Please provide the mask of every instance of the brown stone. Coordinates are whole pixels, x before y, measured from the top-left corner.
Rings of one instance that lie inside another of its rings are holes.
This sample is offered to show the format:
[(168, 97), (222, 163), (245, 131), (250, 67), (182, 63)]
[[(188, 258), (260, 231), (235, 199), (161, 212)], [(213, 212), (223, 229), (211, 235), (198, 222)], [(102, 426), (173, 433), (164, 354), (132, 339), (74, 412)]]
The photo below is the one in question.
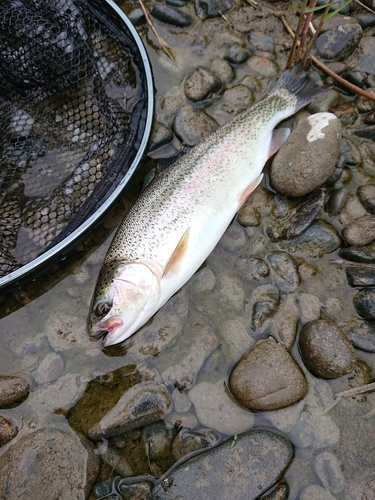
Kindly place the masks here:
[(243, 356), (232, 371), (229, 380), (229, 386), (231, 391), (245, 406), (254, 410), (261, 410), (265, 411), (283, 408), (295, 403), (307, 394), (307, 384), (303, 374), (284, 346), (276, 342), (273, 337), (260, 341)]

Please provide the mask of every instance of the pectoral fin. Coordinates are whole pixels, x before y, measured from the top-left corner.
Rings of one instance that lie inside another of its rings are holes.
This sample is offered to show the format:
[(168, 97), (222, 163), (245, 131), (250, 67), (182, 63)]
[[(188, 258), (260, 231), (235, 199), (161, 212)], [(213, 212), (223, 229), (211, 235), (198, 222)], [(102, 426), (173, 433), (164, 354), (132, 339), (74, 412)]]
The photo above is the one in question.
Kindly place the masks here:
[(186, 253), (187, 248), (189, 239), (190, 227), (185, 231), (178, 244), (170, 258), (166, 266), (164, 271), (164, 275), (172, 271), (172, 272), (177, 270), (182, 260)]
[(285, 142), (289, 136), (290, 134), (290, 129), (288, 128), (280, 128), (273, 130), (273, 131), (268, 153), (268, 158), (272, 157), (280, 148)]
[(260, 174), (245, 190), (242, 194), (239, 200), (239, 209), (247, 199), (253, 190), (258, 186), (261, 181), (263, 177), (263, 174)]

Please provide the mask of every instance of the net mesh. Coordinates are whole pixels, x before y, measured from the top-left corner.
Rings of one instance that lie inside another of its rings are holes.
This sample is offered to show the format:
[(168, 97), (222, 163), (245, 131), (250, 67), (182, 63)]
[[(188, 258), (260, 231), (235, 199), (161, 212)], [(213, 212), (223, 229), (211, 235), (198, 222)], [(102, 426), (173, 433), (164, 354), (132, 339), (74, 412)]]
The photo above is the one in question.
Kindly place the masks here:
[(0, 0), (0, 278), (30, 261), (68, 235), (96, 211), (113, 189), (117, 179), (128, 169), (135, 155), (137, 138), (144, 108), (145, 81), (142, 75), (142, 63), (134, 40), (113, 13), (104, 12), (103, 2), (90, 0)]

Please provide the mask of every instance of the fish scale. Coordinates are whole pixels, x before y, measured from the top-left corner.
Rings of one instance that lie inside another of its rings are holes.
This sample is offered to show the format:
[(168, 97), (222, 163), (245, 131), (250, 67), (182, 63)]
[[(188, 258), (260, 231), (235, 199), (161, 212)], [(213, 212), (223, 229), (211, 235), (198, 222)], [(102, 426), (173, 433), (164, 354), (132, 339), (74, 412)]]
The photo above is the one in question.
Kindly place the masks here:
[(94, 294), (88, 322), (89, 334), (104, 336), (104, 345), (110, 345), (124, 340), (146, 322), (194, 273), (201, 265), (216, 245), (246, 198), (261, 180), (263, 167), (269, 156), (275, 152), (288, 135), (284, 129), (273, 131), (277, 124), (294, 113), (324, 91), (306, 78), (299, 65), (282, 75), (267, 97), (233, 119), (171, 165), (153, 180), (127, 214), (118, 229), (105, 257)]

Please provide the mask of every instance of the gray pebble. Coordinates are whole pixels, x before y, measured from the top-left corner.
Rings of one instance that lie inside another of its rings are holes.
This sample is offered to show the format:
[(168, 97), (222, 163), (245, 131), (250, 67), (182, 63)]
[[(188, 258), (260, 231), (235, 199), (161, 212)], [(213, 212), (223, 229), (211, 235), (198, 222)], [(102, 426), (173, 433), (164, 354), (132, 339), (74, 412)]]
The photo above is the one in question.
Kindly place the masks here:
[(334, 216), (339, 214), (345, 203), (347, 199), (347, 189), (344, 187), (332, 190), (327, 203), (326, 209), (329, 214)]
[(363, 247), (353, 246), (340, 249), (338, 255), (342, 258), (354, 262), (370, 264), (375, 264), (375, 243), (373, 243)]
[(375, 239), (375, 216), (371, 215), (366, 215), (350, 223), (343, 229), (342, 235), (345, 241), (349, 245), (364, 246), (374, 241)]
[(296, 237), (289, 240), (280, 240), (279, 245), (284, 250), (307, 256), (320, 256), (326, 253), (330, 253), (332, 252), (341, 246), (341, 240), (336, 230), (330, 225), (323, 221), (319, 220), (313, 222), (311, 226), (306, 229), (303, 233)]
[(358, 197), (365, 208), (368, 212), (374, 215), (375, 215), (375, 184), (369, 184), (361, 186), (357, 189), (357, 193)]
[(369, 288), (363, 289), (358, 291), (355, 295), (353, 299), (354, 306), (357, 312), (362, 318), (367, 319), (375, 319), (375, 288)]
[(221, 91), (223, 84), (220, 78), (215, 73), (208, 69), (201, 67), (199, 67), (187, 74), (184, 80), (183, 86), (186, 97), (192, 101), (197, 102), (210, 99), (216, 94)]
[(159, 3), (153, 5), (151, 12), (152, 16), (159, 20), (163, 22), (174, 26), (181, 27), (190, 26), (193, 21), (192, 17), (188, 14), (178, 9), (171, 6), (165, 4)]
[(369, 352), (375, 352), (375, 320), (365, 320), (354, 317), (352, 317), (341, 325), (346, 334), (351, 341), (355, 347), (361, 350)]
[(294, 214), (284, 225), (284, 229), (282, 230), (281, 237), (285, 239), (289, 239), (297, 236), (307, 229), (311, 224), (323, 207), (326, 199), (326, 194), (324, 189), (317, 189), (307, 196), (298, 206)]
[(49, 353), (42, 361), (38, 367), (34, 376), (35, 380), (40, 384), (50, 383), (56, 380), (63, 374), (64, 368), (64, 362), (62, 358), (59, 354), (55, 353)]
[(362, 267), (348, 266), (345, 271), (349, 285), (353, 287), (375, 286), (375, 270), (370, 268)]
[(363, 35), (363, 30), (359, 24), (347, 24), (330, 30), (318, 36), (314, 47), (317, 55), (325, 59), (340, 61), (345, 60), (348, 56), (352, 54), (358, 45)]
[(345, 487), (345, 480), (341, 470), (340, 462), (338, 460), (335, 455), (327, 451), (324, 451), (315, 457), (314, 464), (314, 468), (317, 475), (325, 488), (329, 489), (331, 493), (335, 494), (341, 492)]
[(269, 265), (274, 283), (280, 291), (288, 293), (292, 292), (298, 287), (300, 280), (294, 260), (291, 256), (284, 252), (273, 252), (266, 255), (266, 260)]
[(300, 500), (336, 500), (336, 497), (331, 494), (329, 490), (318, 485), (313, 485), (313, 484), (305, 487), (301, 493), (300, 498)]

